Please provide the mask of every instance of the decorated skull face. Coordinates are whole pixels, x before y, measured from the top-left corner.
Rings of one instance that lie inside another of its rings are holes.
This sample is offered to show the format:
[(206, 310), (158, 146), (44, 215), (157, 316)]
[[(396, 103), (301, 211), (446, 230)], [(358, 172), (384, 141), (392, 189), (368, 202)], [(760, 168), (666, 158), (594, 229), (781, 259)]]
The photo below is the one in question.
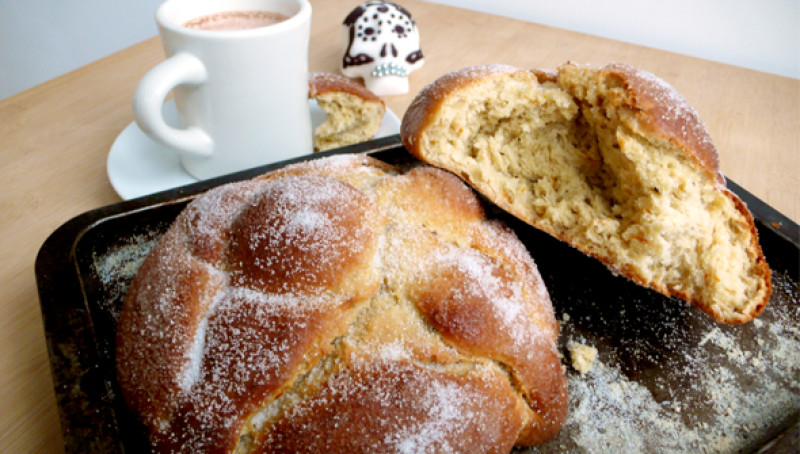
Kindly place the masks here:
[(411, 72), (421, 67), (424, 62), (416, 26), (409, 12), (399, 5), (386, 1), (369, 1), (358, 6), (345, 18), (343, 25), (343, 35), (346, 47), (342, 62), (342, 73), (348, 77), (362, 77), (368, 90), (380, 96), (404, 94), (409, 91), (408, 77)]

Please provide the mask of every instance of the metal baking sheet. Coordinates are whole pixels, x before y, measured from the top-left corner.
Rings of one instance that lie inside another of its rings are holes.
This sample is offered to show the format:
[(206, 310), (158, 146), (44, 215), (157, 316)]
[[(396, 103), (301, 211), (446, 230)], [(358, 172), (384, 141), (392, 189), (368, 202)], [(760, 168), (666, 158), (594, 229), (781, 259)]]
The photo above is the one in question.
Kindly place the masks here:
[[(738, 326), (720, 325), (682, 301), (667, 298), (611, 274), (605, 267), (564, 244), (508, 216), (486, 201), (489, 213), (508, 223), (528, 247), (547, 285), (561, 326), (560, 345), (570, 393), (569, 416), (559, 436), (550, 443), (521, 452), (795, 452), (800, 446), (797, 423), (800, 408), (800, 230), (797, 225), (730, 181), (729, 186), (747, 203), (756, 218), (763, 249), (773, 272), (774, 295), (763, 314), (753, 322)], [(197, 194), (222, 183), (250, 178), (282, 166), (284, 162), (97, 209), (74, 218), (55, 231), (43, 245), (36, 260), (36, 274), (66, 452), (146, 452), (150, 450), (143, 427), (123, 403), (114, 374), (114, 348), (116, 324), (127, 286), (145, 255), (185, 205)], [(313, 159), (338, 153), (366, 153), (399, 166), (416, 164), (395, 136), (304, 158)], [(594, 347), (599, 353), (589, 372), (581, 373), (571, 366), (570, 346)]]

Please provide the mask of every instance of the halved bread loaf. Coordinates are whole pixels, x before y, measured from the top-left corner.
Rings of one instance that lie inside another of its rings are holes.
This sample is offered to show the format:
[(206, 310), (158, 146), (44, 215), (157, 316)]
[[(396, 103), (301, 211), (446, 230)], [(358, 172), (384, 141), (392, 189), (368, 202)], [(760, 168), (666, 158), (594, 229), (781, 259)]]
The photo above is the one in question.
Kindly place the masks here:
[(753, 220), (745, 205), (727, 189), (718, 164), (717, 151), (696, 112), (673, 88), (651, 74), (619, 63), (596, 69), (566, 63), (555, 74), (497, 65), (464, 68), (446, 75), (422, 90), (407, 110), (401, 128), (404, 145), (415, 157), (453, 172), (508, 212), (605, 263), (611, 270), (666, 295), (685, 299), (718, 321), (733, 324), (747, 322), (763, 311), (771, 293), (770, 272), (761, 250)]
[(373, 138), (379, 129), (385, 113), (385, 105), (382, 100), (359, 83), (345, 77), (331, 73), (310, 73), (309, 78), (309, 97), (316, 100), (321, 109), (326, 112), (327, 116), (323, 123), (318, 126), (314, 133), (314, 151), (323, 151), (362, 142)]

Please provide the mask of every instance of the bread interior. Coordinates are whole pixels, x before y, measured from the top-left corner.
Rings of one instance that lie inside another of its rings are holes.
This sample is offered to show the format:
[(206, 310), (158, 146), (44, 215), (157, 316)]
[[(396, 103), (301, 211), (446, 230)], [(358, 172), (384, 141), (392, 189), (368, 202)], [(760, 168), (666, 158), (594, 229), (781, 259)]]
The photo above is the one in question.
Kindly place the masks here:
[(321, 109), (327, 113), (326, 120), (315, 129), (314, 147), (318, 152), (364, 141), (372, 138), (379, 128), (384, 114), (384, 106), (379, 102), (369, 102), (347, 92), (330, 92), (316, 96), (315, 98)]
[(433, 123), (420, 136), (420, 149), (430, 162), (452, 170), (503, 207), (528, 222), (606, 263), (612, 269), (665, 294), (677, 295), (694, 302), (704, 311), (733, 324), (744, 320), (765, 291), (754, 265), (752, 238), (746, 220), (732, 200), (720, 191), (714, 180), (667, 140), (659, 140), (636, 130), (635, 122), (626, 121), (635, 113), (610, 101), (622, 95), (623, 88), (611, 82), (598, 83), (589, 70), (572, 72), (555, 82), (540, 83), (532, 73), (522, 72), (491, 77), (463, 87), (447, 96)]

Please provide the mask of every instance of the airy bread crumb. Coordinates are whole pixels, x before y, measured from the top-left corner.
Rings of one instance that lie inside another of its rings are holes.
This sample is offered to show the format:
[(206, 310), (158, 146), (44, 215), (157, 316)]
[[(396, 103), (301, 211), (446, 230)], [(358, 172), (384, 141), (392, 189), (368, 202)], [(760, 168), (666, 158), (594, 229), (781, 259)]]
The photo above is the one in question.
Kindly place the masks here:
[(752, 217), (742, 202), (726, 188), (718, 165), (716, 151), (696, 112), (671, 87), (653, 75), (621, 64), (599, 69), (567, 64), (561, 67), (557, 75), (496, 65), (467, 68), (446, 75), (425, 88), (409, 107), (402, 124), (403, 141), (410, 152), (426, 162), (454, 172), (502, 208), (603, 262), (613, 271), (661, 293), (686, 299), (719, 321), (739, 324), (750, 320), (764, 309), (770, 294), (770, 272), (761, 251)]

